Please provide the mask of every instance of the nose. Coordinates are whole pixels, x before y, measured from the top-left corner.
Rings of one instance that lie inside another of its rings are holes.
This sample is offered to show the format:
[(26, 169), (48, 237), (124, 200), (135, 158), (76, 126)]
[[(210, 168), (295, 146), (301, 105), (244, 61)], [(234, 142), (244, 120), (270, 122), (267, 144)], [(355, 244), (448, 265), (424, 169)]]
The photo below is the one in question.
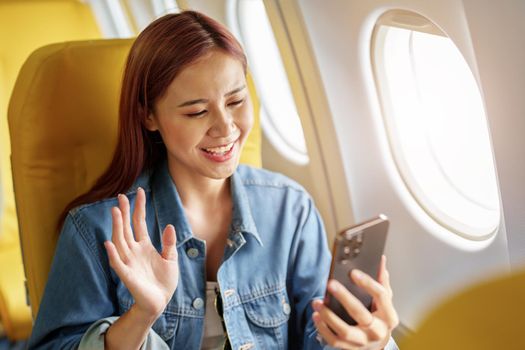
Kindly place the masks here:
[(208, 132), (211, 137), (226, 137), (232, 134), (235, 129), (234, 121), (230, 113), (223, 109), (218, 109), (215, 114), (212, 125)]

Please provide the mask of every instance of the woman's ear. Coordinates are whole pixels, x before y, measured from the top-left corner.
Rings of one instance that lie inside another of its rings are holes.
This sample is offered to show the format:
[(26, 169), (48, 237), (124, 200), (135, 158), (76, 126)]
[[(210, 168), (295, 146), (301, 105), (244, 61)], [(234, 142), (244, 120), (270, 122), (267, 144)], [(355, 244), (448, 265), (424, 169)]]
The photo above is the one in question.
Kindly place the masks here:
[(156, 131), (159, 129), (158, 126), (157, 121), (153, 113), (148, 113), (148, 114), (145, 121), (145, 127), (150, 131)]

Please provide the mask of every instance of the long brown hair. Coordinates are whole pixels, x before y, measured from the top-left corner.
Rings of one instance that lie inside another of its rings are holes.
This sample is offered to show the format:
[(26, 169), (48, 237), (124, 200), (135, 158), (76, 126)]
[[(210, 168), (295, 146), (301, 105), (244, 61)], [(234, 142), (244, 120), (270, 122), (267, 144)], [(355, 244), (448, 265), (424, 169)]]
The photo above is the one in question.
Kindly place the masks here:
[(157, 132), (151, 132), (146, 129), (144, 123), (149, 113), (153, 111), (154, 103), (163, 96), (172, 81), (182, 69), (204, 56), (212, 49), (221, 49), (241, 62), (246, 73), (247, 61), (241, 45), (223, 25), (203, 14), (193, 11), (185, 11), (177, 14), (168, 14), (154, 21), (140, 33), (130, 49), (123, 77), (119, 108), (119, 129), (116, 149), (110, 165), (87, 193), (81, 195), (68, 204), (62, 213), (58, 223), (60, 227), (71, 209), (77, 206), (117, 195), (128, 190), (143, 170), (155, 167), (158, 163), (166, 157), (166, 149)]

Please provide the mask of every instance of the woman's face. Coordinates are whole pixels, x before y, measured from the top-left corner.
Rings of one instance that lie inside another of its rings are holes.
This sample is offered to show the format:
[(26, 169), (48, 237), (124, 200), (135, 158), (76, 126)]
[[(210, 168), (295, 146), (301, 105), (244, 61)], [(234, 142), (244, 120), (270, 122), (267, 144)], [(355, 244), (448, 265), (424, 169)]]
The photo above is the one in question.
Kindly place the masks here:
[(230, 55), (218, 50), (213, 50), (206, 56), (182, 70), (170, 84), (164, 96), (156, 101), (154, 112), (147, 117), (146, 126), (150, 131), (159, 131), (167, 149), (169, 169), (180, 175), (193, 176), (198, 175), (214, 179), (224, 179), (232, 175), (238, 165), (241, 149), (253, 124), (253, 115), (252, 106), (242, 64)]

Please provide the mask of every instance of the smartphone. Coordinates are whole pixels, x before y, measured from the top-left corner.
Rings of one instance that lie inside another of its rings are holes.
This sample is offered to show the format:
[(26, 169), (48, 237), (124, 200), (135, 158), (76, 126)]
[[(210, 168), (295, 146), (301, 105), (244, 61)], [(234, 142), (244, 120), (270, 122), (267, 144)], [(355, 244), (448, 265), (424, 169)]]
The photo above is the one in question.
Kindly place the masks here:
[[(378, 216), (359, 224), (343, 230), (335, 237), (332, 253), (332, 261), (330, 271), (329, 279), (336, 279), (342, 284), (370, 310), (372, 305), (372, 297), (354, 283), (350, 276), (351, 271), (356, 268), (377, 279), (388, 230), (389, 223), (388, 219), (385, 215), (381, 214)], [(339, 302), (327, 291), (325, 295), (325, 304), (344, 321), (351, 325), (355, 325), (356, 323)]]

